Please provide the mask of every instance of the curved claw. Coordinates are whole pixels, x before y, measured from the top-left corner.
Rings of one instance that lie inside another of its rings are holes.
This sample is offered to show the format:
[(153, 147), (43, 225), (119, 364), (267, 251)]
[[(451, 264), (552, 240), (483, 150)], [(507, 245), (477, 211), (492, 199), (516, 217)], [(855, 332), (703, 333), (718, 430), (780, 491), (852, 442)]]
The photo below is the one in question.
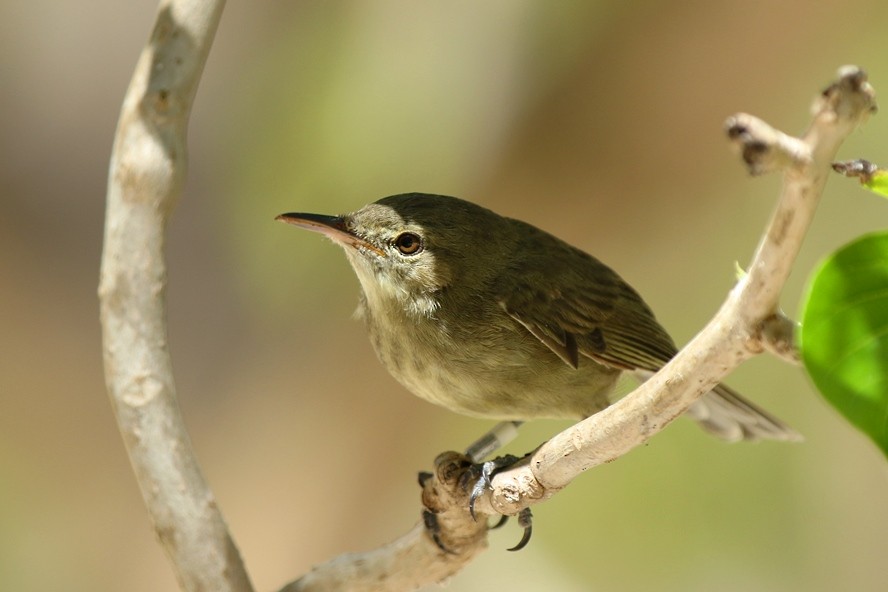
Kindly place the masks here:
[(506, 524), (510, 516), (506, 515), (501, 515), (499, 519), (496, 523), (489, 527), (489, 530), (492, 530), (497, 529), (501, 527)]
[[(510, 454), (481, 464), (478, 478), (472, 488), (469, 498), (469, 512), (473, 519), (477, 521), (477, 517), (475, 513), (475, 501), (484, 494), (485, 490), (492, 487), (491, 477), (497, 472), (516, 463), (518, 459)], [(508, 551), (519, 551), (527, 545), (532, 535), (532, 514), (530, 508), (525, 508), (518, 513), (518, 523), (524, 530), (521, 540)], [(508, 520), (508, 516), (503, 515), (491, 529), (499, 528)]]
[(525, 508), (518, 513), (518, 524), (524, 528), (524, 531), (521, 540), (513, 547), (508, 549), (508, 551), (518, 551), (524, 548), (528, 543), (532, 534), (532, 514), (530, 508)]
[(498, 467), (495, 461), (487, 461), (481, 465), (480, 475), (473, 486), (472, 491), (469, 497), (469, 509), (471, 517), (477, 522), (477, 518), (474, 509), (475, 502), (484, 492), (488, 487), (492, 487), (491, 476)]

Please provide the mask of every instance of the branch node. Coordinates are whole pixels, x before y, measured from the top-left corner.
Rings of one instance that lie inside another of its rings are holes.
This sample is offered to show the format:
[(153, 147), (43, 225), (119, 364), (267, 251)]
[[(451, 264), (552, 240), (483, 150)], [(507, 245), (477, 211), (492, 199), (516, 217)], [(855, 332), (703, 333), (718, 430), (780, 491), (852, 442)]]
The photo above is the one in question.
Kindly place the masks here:
[(777, 357), (796, 366), (802, 362), (795, 338), (797, 327), (797, 323), (786, 316), (781, 312), (777, 312), (762, 321), (758, 328), (758, 337), (763, 348)]
[(863, 186), (873, 181), (873, 176), (881, 169), (876, 164), (864, 159), (835, 162), (831, 165), (834, 171), (846, 177), (858, 179)]
[(875, 91), (868, 81), (866, 72), (859, 67), (846, 65), (839, 68), (838, 73), (838, 79), (825, 88), (813, 105), (813, 115), (818, 116), (827, 116), (839, 119), (864, 121), (870, 114), (877, 112), (877, 106), (875, 102)]
[(467, 480), (466, 475), (473, 470), (473, 464), (470, 458), (460, 453), (450, 451), (440, 454), (435, 460), (435, 470), (433, 476), (422, 480), (422, 503), (424, 508), (436, 516), (436, 546), (442, 546), (457, 555), (465, 553), (473, 554), (486, 544), (487, 523), (484, 519), (476, 521), (469, 514), (469, 496), (465, 484)]
[(728, 118), (725, 123), (725, 131), (752, 175), (759, 175), (789, 168), (804, 166), (810, 163), (812, 159), (811, 150), (805, 142), (777, 130), (759, 118), (745, 113), (739, 113)]

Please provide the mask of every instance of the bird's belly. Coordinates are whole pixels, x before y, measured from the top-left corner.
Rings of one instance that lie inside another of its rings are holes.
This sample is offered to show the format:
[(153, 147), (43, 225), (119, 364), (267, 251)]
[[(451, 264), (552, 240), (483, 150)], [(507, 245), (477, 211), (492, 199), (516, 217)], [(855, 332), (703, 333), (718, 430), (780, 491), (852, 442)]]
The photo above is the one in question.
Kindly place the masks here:
[(606, 367), (584, 358), (577, 369), (566, 364), (555, 354), (536, 340), (515, 342), (515, 347), (493, 347), (484, 343), (473, 343), (467, 346), (464, 339), (458, 348), (439, 335), (432, 346), (426, 347), (421, 339), (404, 339), (402, 334), (395, 344), (377, 336), (373, 340), (377, 355), (392, 375), (412, 393), (428, 401), (458, 413), (501, 420), (526, 420), (540, 418), (581, 419), (608, 406), (608, 396), (618, 378), (619, 371)]

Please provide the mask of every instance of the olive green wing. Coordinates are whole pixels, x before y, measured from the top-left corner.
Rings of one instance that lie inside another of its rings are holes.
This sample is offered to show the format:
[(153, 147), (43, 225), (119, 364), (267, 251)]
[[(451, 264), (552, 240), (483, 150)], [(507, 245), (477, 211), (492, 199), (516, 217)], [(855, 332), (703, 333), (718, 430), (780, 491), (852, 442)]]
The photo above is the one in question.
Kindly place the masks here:
[(507, 292), (500, 289), (497, 301), (507, 313), (573, 368), (578, 366), (580, 355), (602, 364), (625, 370), (657, 370), (677, 352), (676, 346), (639, 295), (611, 269), (593, 257), (539, 230), (538, 240), (526, 242), (538, 246), (534, 251), (522, 246), (507, 271), (510, 280), (497, 283), (510, 288)]
[[(519, 248), (508, 270), (509, 280), (497, 283), (511, 289), (499, 291), (498, 302), (507, 313), (567, 363), (576, 368), (583, 356), (607, 366), (629, 371), (641, 379), (646, 379), (677, 353), (676, 346), (638, 294), (612, 270), (596, 259), (541, 231), (539, 235)], [(798, 440), (801, 436), (781, 421), (720, 383), (690, 408), (689, 415), (710, 432), (728, 441), (766, 439)]]

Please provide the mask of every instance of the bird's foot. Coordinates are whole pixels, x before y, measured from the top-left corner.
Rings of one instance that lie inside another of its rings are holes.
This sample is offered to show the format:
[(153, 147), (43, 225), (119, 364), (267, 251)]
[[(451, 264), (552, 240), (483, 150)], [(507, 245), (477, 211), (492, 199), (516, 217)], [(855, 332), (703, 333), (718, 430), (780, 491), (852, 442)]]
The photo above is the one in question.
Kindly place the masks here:
[(491, 478), (498, 472), (512, 466), (521, 459), (513, 455), (505, 455), (482, 463), (472, 465), (471, 470), (465, 472), (462, 477), (464, 481), (463, 485), (467, 489), (470, 482), (474, 480), (469, 498), (469, 510), (473, 519), (477, 519), (474, 508), (476, 500), (488, 489), (492, 488)]
[[(501, 527), (508, 519), (504, 514), (494, 525), (479, 522), (475, 509), (475, 503), (491, 485), (492, 478), (499, 472), (513, 466), (522, 459), (514, 456), (506, 456), (482, 463), (474, 463), (468, 456), (454, 452), (440, 454), (435, 463), (435, 473), (423, 472), (418, 473), (418, 481), (423, 490), (423, 524), (430, 538), (441, 551), (450, 555), (459, 554), (465, 546), (464, 541), (483, 536), (483, 531)], [(466, 500), (470, 515), (476, 526), (472, 527), (459, 521), (454, 522), (455, 516), (448, 511), (449, 502), (445, 503), (441, 496)], [(530, 509), (525, 509), (517, 514), (518, 523), (524, 530), (520, 542), (509, 550), (516, 551), (527, 545), (532, 533), (532, 517)]]
[[(469, 499), (469, 510), (473, 519), (477, 520), (475, 512), (475, 502), (487, 489), (492, 488), (491, 479), (496, 473), (511, 467), (522, 460), (514, 455), (505, 455), (483, 463), (473, 465), (471, 469), (462, 475), (466, 481), (465, 486), (474, 479)], [(525, 508), (518, 513), (518, 523), (524, 530), (522, 537), (518, 544), (508, 550), (517, 551), (525, 547), (529, 541), (532, 533), (532, 514), (530, 508)], [(503, 515), (499, 521), (490, 528), (492, 529), (501, 527), (508, 520), (508, 516)]]
[(514, 546), (508, 549), (508, 551), (518, 551), (524, 548), (530, 540), (532, 533), (532, 513), (529, 507), (521, 510), (518, 515), (518, 524), (523, 530), (523, 534), (521, 540)]

